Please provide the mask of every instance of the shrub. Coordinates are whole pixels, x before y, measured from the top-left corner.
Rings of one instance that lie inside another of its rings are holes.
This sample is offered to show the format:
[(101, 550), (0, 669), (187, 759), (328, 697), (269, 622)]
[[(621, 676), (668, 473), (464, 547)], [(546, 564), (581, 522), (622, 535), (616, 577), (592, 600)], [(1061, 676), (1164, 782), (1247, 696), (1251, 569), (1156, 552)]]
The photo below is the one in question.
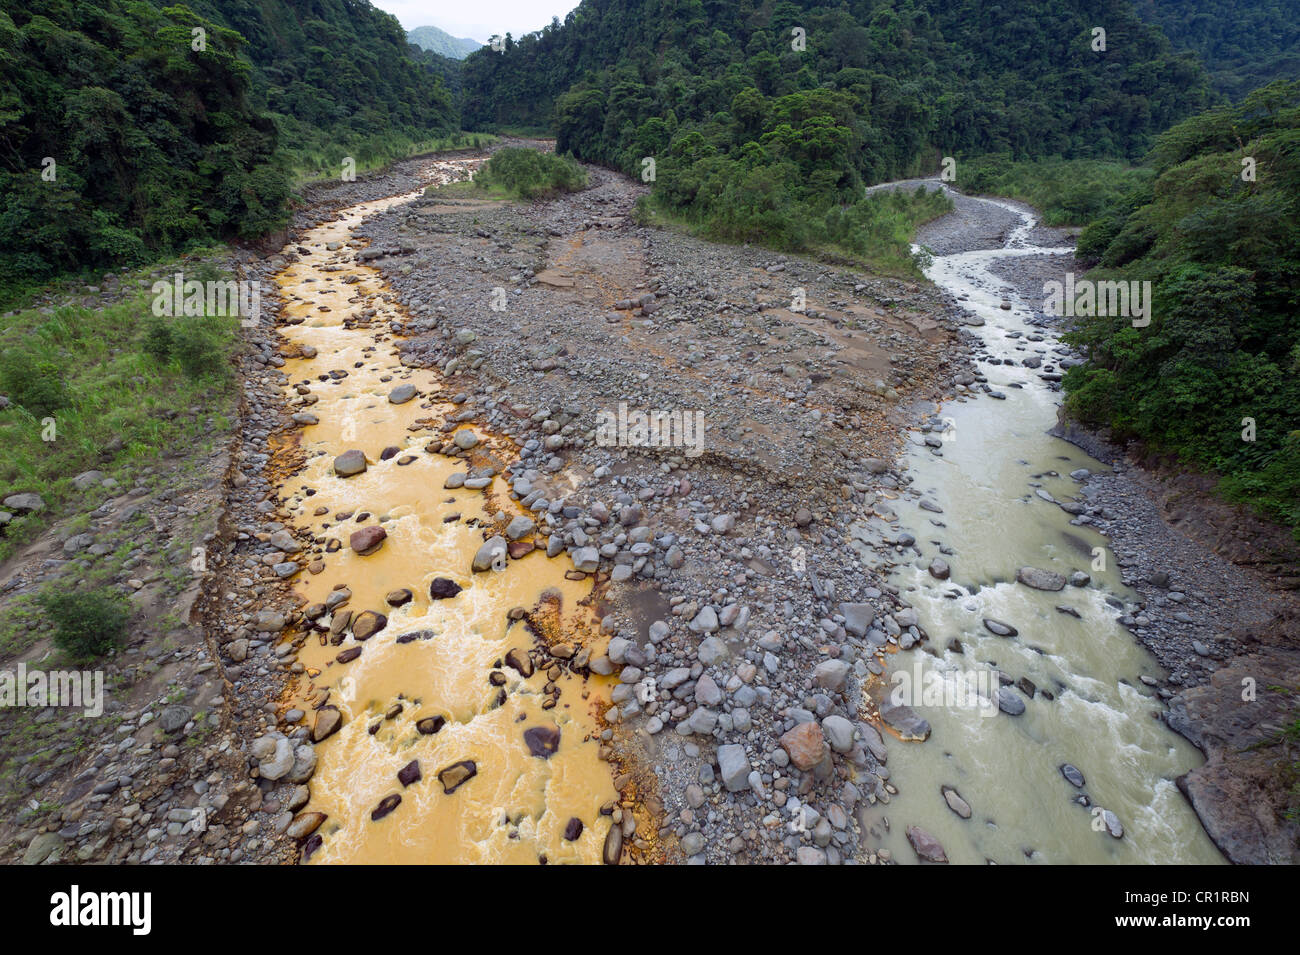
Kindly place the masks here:
[(225, 361), (221, 330), (211, 319), (196, 318), (187, 320), (177, 325), (170, 333), (172, 350), (185, 373), (192, 378), (198, 378), (217, 371)]
[(586, 187), (587, 179), (586, 174), (579, 164), (571, 158), (524, 148), (511, 147), (497, 151), (480, 171), (476, 179), (486, 185), (497, 185), (524, 199), (546, 198), (564, 192), (576, 192)]
[(105, 588), (95, 590), (48, 592), (40, 598), (39, 603), (47, 619), (54, 627), (53, 640), (56, 646), (75, 660), (91, 660), (102, 656), (124, 643), (132, 610), (129, 600), (121, 594)]
[(0, 361), (0, 386), (11, 400), (36, 417), (67, 406), (70, 402), (61, 370), (57, 364), (28, 350), (14, 349), (5, 354)]
[(159, 362), (168, 362), (173, 355), (174, 345), (170, 323), (165, 319), (155, 317), (148, 321), (141, 349)]

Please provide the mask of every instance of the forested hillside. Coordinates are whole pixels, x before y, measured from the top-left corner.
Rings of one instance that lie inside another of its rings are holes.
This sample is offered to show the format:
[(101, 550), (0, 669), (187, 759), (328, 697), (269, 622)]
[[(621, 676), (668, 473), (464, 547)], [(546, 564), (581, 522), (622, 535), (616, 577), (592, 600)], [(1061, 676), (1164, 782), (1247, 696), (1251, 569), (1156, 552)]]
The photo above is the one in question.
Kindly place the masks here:
[[(402, 27), (394, 17), (366, 3), (349, 0), (188, 0), (188, 7), (237, 32), (247, 40), (246, 55), (252, 66), (253, 97), (257, 105), (273, 115), (282, 132), (282, 147), (301, 155), (328, 151), (334, 163), (346, 152), (361, 161), (383, 157), (388, 139), (413, 139), (458, 128), (457, 112), (434, 59), (413, 52)], [(173, 0), (152, 0), (157, 5), (166, 7)]]
[(1107, 425), (1224, 475), (1223, 490), (1266, 510), (1274, 518), (1300, 529), (1300, 326), (1295, 319), (1300, 301), (1300, 83), (1278, 84), (1254, 92), (1239, 107), (1214, 109), (1178, 125), (1160, 137), (1150, 157), (1156, 180), (1089, 228), (1080, 240), (1080, 253), (1098, 258), (1104, 270), (1097, 277), (1151, 282), (1155, 293), (1151, 325), (1135, 329), (1126, 317), (1085, 318), (1072, 338), (1092, 356), (1089, 364), (1072, 369), (1066, 379), (1069, 412), (1089, 423)]
[[(1139, 158), (1160, 130), (1205, 105), (1209, 87), (1193, 56), (1172, 54), (1159, 31), (1138, 21), (1128, 0), (1031, 2), (1000, 6), (969, 0), (859, 0), (838, 4), (702, 0), (587, 0), (563, 22), (507, 43), (504, 52), (478, 51), (465, 60), (465, 123), (481, 128), (553, 120), (561, 152), (648, 176), (647, 160), (654, 159), (655, 205), (717, 236), (797, 249), (826, 244), (857, 251), (875, 228), (881, 208), (861, 201), (863, 185), (937, 169), (941, 156), (965, 158), (999, 151), (1021, 160), (1039, 156)], [(1105, 49), (1094, 49), (1093, 25), (1106, 24)]]
[[(240, 59), (241, 37), (180, 6), (159, 10), (148, 4), (110, 0), (52, 3), (38, 16), (17, 0), (0, 0), (0, 60), (5, 78), (0, 98), (0, 282), (30, 281), (64, 271), (143, 261), (154, 250), (177, 248), (192, 240), (222, 236), (253, 236), (281, 222), (288, 186), (283, 165), (275, 163), (276, 125), (253, 107), (247, 64)], [(193, 29), (206, 29), (206, 50), (192, 50)]]
[(192, 242), (260, 234), (284, 222), (292, 167), (313, 164), (336, 168), (345, 154), (362, 164), (405, 152), (410, 143), (459, 128), (451, 94), (439, 78), (435, 57), (409, 46), (397, 20), (364, 3), (328, 0), (194, 0), (189, 6), (124, 0), (52, 0), (37, 7), (17, 0), (0, 0), (0, 57), (6, 82), (0, 92), (0, 285), (37, 280), (60, 273), (137, 263)]
[(483, 45), (477, 41), (469, 38), (456, 38), (435, 26), (421, 26), (408, 31), (408, 41), (427, 51), (456, 60), (464, 59), (469, 53)]
[[(1205, 104), (1206, 86), (1193, 57), (1171, 55), (1159, 31), (1136, 19), (1129, 0), (1031, 2), (1000, 6), (969, 0), (924, 0), (900, 6), (891, 0), (857, 0), (832, 7), (809, 0), (763, 4), (714, 0), (587, 0), (564, 21), (509, 43), (504, 53), (481, 50), (466, 60), (466, 123), (477, 126), (529, 122), (553, 114), (562, 149), (628, 169), (694, 130), (721, 152), (736, 152), (786, 124), (801, 136), (808, 120), (843, 138), (850, 178), (874, 181), (913, 171), (939, 154), (1009, 151), (1022, 155), (1141, 156), (1154, 134)], [(793, 123), (782, 97), (814, 92), (821, 99)], [(1093, 52), (1091, 27), (1106, 26), (1106, 51)], [(805, 50), (797, 50), (796, 28), (806, 31)]]
[(1175, 49), (1193, 51), (1202, 59), (1217, 89), (1238, 100), (1250, 91), (1275, 79), (1300, 79), (1300, 5), (1284, 0), (1134, 0), (1138, 13), (1145, 21), (1158, 25), (1167, 35)]

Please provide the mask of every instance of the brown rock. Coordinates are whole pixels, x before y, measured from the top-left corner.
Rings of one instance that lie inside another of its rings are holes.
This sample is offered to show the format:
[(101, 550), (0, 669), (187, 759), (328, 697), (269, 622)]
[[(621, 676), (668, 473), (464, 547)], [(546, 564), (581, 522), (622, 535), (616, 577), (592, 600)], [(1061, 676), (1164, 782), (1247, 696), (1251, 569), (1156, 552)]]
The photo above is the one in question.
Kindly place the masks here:
[(384, 797), (372, 812), (371, 817), (372, 821), (378, 821), (394, 811), (401, 802), (401, 795), (395, 793)]
[(312, 741), (320, 742), (339, 730), (343, 724), (343, 719), (339, 710), (331, 705), (326, 705), (317, 710), (312, 731)]
[(800, 770), (810, 770), (819, 764), (825, 755), (827, 750), (823, 732), (819, 724), (812, 721), (799, 724), (781, 736), (779, 742), (789, 755), (792, 763)]
[(543, 758), (548, 758), (558, 750), (560, 739), (560, 729), (553, 724), (526, 729), (523, 734), (524, 740), (529, 749), (531, 755)]
[(340, 477), (347, 477), (364, 472), (367, 468), (367, 462), (363, 451), (352, 449), (335, 458), (334, 463), (335, 473)]
[(378, 550), (388, 535), (382, 526), (375, 525), (364, 527), (350, 535), (349, 543), (353, 551), (361, 555), (367, 555)]
[(452, 764), (439, 772), (438, 777), (444, 788), (445, 794), (451, 794), (477, 774), (476, 762), (469, 760), (464, 760)]
[(386, 627), (388, 620), (387, 616), (374, 611), (364, 611), (356, 616), (352, 622), (352, 631), (355, 638), (360, 641), (366, 640)]
[(402, 588), (391, 591), (387, 594), (385, 598), (386, 603), (391, 606), (396, 607), (402, 606), (410, 602), (413, 598), (413, 594), (411, 590), (406, 588)]
[(615, 824), (610, 827), (605, 840), (602, 855), (602, 862), (607, 865), (618, 865), (620, 860), (623, 840), (621, 825)]
[(419, 762), (418, 760), (412, 760), (398, 772), (398, 778), (402, 785), (406, 787), (422, 779), (422, 775)]
[(430, 595), (431, 599), (438, 600), (452, 598), (462, 592), (463, 588), (453, 580), (443, 577), (438, 577), (433, 579), (430, 585)]
[(346, 664), (359, 657), (362, 651), (361, 647), (354, 646), (340, 652), (336, 658), (336, 662), (342, 664)]
[(398, 636), (395, 641), (398, 644), (404, 644), (413, 642), (416, 640), (426, 640), (434, 638), (436, 635), (435, 631), (425, 629), (406, 633)]
[(286, 834), (299, 841), (304, 840), (318, 829), (327, 818), (326, 814), (318, 812), (305, 812), (296, 816), (286, 830)]
[(509, 650), (505, 658), (505, 663), (509, 666), (515, 669), (525, 678), (531, 677), (534, 672), (533, 662), (527, 652), (517, 648)]
[(423, 718), (417, 721), (416, 726), (418, 732), (423, 735), (432, 735), (437, 733), (446, 723), (445, 717), (440, 715), (436, 716)]
[(313, 833), (305, 842), (303, 848), (303, 857), (304, 861), (309, 859), (314, 852), (321, 848), (323, 844), (323, 839), (319, 833)]
[(352, 611), (344, 609), (345, 610), (336, 610), (332, 616), (329, 631), (332, 635), (338, 635), (343, 633), (351, 623)]
[(564, 832), (563, 837), (566, 841), (576, 841), (581, 835), (584, 830), (584, 825), (580, 818), (574, 817), (567, 822)]

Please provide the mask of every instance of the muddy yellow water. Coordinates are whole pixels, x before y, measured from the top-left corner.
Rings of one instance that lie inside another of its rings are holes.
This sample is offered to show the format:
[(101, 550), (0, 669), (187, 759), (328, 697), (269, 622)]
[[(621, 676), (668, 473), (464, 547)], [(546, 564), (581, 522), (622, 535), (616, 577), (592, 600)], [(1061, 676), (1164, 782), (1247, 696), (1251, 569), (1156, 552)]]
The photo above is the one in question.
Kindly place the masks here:
[[(527, 678), (503, 663), (508, 650), (541, 647), (544, 637), (595, 645), (590, 580), (567, 580), (568, 557), (549, 559), (539, 550), (509, 562), (503, 571), (471, 572), (472, 555), (518, 510), (499, 476), (486, 490), (443, 489), (449, 475), (484, 463), (509, 464), (512, 442), (476, 429), (482, 443), (471, 462), (426, 451), (450, 438), (440, 428), (451, 406), (430, 398), (441, 390), (436, 372), (402, 367), (388, 321), (405, 318), (377, 269), (356, 263), (353, 231), (362, 220), (418, 195), (414, 193), (350, 207), (290, 245), (309, 250), (276, 276), (286, 307), (281, 329), (295, 357), (286, 361), (287, 397), (293, 408), (319, 417), (298, 434), (306, 463), (280, 486), (296, 528), (308, 531), (318, 546), (303, 558), (316, 561), (295, 580), (305, 606), (322, 603), (339, 587), (352, 595), (337, 611), (385, 613), (387, 627), (365, 640), (311, 633), (297, 656), (306, 669), (287, 705), (303, 705), (311, 726), (313, 704), (327, 702), (342, 711), (343, 728), (317, 746), (318, 762), (306, 811), (327, 814), (311, 863), (598, 863), (610, 819), (599, 812), (616, 799), (608, 765), (600, 759), (597, 716), (608, 688), (565, 671), (550, 695), (545, 667)], [(533, 727), (559, 728), (560, 746), (549, 758), (532, 754), (523, 733)], [(388, 534), (378, 551), (362, 556), (348, 546), (352, 532), (379, 524)], [(448, 795), (437, 777), (440, 770), (469, 759), (478, 773)], [(334, 457), (353, 448), (365, 452), (368, 469), (344, 479), (333, 474)], [(471, 164), (445, 162), (428, 171), (437, 180), (464, 178)], [(450, 599), (430, 599), (430, 583), (441, 576), (465, 588)], [(387, 400), (392, 388), (409, 381), (420, 395), (400, 406)], [(375, 821), (371, 811), (393, 793), (402, 796), (397, 809)], [(404, 787), (397, 772), (416, 759), (423, 778)], [(415, 724), (432, 716), (446, 720), (436, 734), (420, 734)], [(402, 606), (389, 606), (386, 596), (405, 587), (414, 597)], [(564, 831), (574, 818), (582, 822), (582, 835), (566, 840)], [(340, 653), (355, 647), (362, 652), (348, 663), (336, 662)], [(522, 607), (536, 627), (509, 614)]]

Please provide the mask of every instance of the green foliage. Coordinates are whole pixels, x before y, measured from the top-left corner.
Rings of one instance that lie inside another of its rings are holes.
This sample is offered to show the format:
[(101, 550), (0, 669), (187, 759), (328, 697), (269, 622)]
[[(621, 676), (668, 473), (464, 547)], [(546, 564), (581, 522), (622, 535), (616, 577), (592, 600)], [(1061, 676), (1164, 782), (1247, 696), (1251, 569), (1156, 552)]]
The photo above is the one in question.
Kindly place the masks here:
[[(132, 267), (215, 240), (250, 239), (285, 226), (292, 167), (338, 176), (345, 156), (362, 169), (410, 155), (416, 143), (459, 129), (447, 78), (460, 66), (410, 45), (395, 17), (353, 0), (196, 0), (173, 6), (169, 0), (53, 0), (40, 4), (0, 0), (0, 58), (6, 81), (0, 93), (0, 300), (14, 301), (35, 285), (64, 273), (94, 274), (110, 267)], [(54, 179), (42, 178), (52, 158)]]
[(69, 401), (62, 371), (57, 364), (29, 347), (18, 347), (6, 352), (0, 360), (0, 387), (11, 401), (35, 418), (43, 417), (68, 405)]
[(958, 165), (956, 182), (963, 190), (979, 194), (1006, 196), (1026, 202), (1042, 212), (1044, 223), (1052, 226), (1081, 225), (1092, 222), (1124, 201), (1131, 194), (1144, 188), (1151, 179), (1150, 171), (1142, 167), (1131, 167), (1123, 163), (1091, 159), (1064, 160), (1058, 157), (1017, 162), (1007, 153), (973, 158)]
[(192, 9), (244, 37), (253, 104), (272, 118), (280, 133), (280, 144), (294, 167), (310, 167), (337, 178), (343, 156), (354, 158), (358, 171), (409, 155), (408, 146), (432, 135), (446, 134), (460, 128), (449, 87), (459, 72), (459, 64), (413, 46), (396, 18), (370, 4), (346, 0), (188, 0)]
[(570, 157), (563, 157), (526, 148), (509, 147), (496, 151), (475, 177), (476, 182), (487, 188), (497, 187), (515, 196), (525, 199), (547, 198), (561, 193), (581, 191), (587, 184), (587, 175), (579, 164)]
[[(1089, 278), (1150, 281), (1154, 293), (1151, 325), (1134, 329), (1127, 317), (1097, 316), (1080, 319), (1067, 339), (1084, 348), (1090, 361), (1066, 375), (1067, 412), (1088, 423), (1107, 425), (1221, 475), (1219, 490), (1300, 531), (1300, 327), (1294, 319), (1300, 290), (1300, 82), (1274, 84), (1248, 96), (1240, 106), (1212, 110), (1172, 128), (1158, 139), (1150, 155), (1153, 181), (1136, 189), (1085, 232), (1079, 247), (1102, 265)], [(1243, 179), (1243, 157), (1255, 160), (1255, 179)], [(1248, 418), (1254, 422), (1254, 441), (1244, 439)]]
[[(249, 101), (248, 65), (239, 57), (243, 38), (183, 6), (156, 7), (126, 0), (61, 0), (35, 7), (12, 0), (0, 0), (0, 60), (5, 64), (6, 90), (0, 101), (0, 284), (47, 278), (61, 272), (140, 264), (153, 254), (215, 237), (252, 236), (283, 223), (287, 181), (275, 163), (276, 129)], [(192, 29), (206, 30), (206, 49), (192, 49)]]
[(53, 627), (53, 643), (75, 661), (90, 661), (103, 656), (122, 645), (126, 637), (128, 624), (132, 611), (130, 601), (118, 592), (105, 587), (91, 590), (48, 591), (40, 597), (39, 604), (48, 621)]
[[(52, 413), (56, 430), (51, 435), (43, 422), (44, 408), (34, 412), (22, 404), (20, 393), (3, 384), (12, 406), (0, 410), (0, 498), (21, 491), (38, 491), (48, 505), (44, 511), (15, 518), (0, 531), (0, 561), (74, 507), (84, 510), (84, 496), (71, 485), (74, 475), (97, 468), (127, 486), (159, 456), (178, 447), (201, 448), (221, 439), (231, 429), (237, 397), (234, 365), (228, 361), (238, 344), (238, 318), (154, 318), (151, 314), (152, 295), (145, 293), (99, 308), (64, 307), (49, 314), (34, 308), (7, 317), (0, 330), (0, 368), (21, 362), (24, 369), (45, 367), (36, 381), (40, 387), (61, 380), (60, 407)], [(160, 270), (164, 275), (180, 269), (195, 275), (205, 271), (196, 263), (182, 261)], [(123, 276), (125, 286), (151, 277), (145, 272)]]
[(408, 31), (407, 36), (408, 41), (427, 51), (456, 60), (461, 60), (471, 52), (484, 45), (475, 40), (467, 38), (456, 38), (435, 26), (421, 26)]
[(167, 362), (172, 356), (174, 347), (170, 320), (159, 317), (152, 317), (146, 324), (142, 348), (145, 353), (160, 362)]
[[(990, 4), (975, 0), (851, 0), (833, 5), (811, 0), (768, 4), (683, 0), (587, 0), (563, 20), (516, 40), (507, 34), (504, 51), (477, 50), (464, 61), (464, 122), (470, 128), (494, 128), (552, 118), (560, 151), (636, 173), (642, 156), (662, 156), (673, 141), (695, 132), (720, 153), (736, 159), (750, 142), (791, 156), (802, 167), (844, 173), (843, 188), (934, 168), (939, 156), (1009, 152), (1017, 159), (1053, 156), (1137, 159), (1157, 132), (1208, 103), (1206, 79), (1192, 55), (1172, 55), (1162, 34), (1135, 18), (1129, 0), (1031, 0), (1014, 4)], [(1091, 50), (1091, 27), (1104, 22), (1113, 40), (1104, 53)], [(806, 29), (806, 49), (792, 48), (792, 27)]]
[(1135, 9), (1141, 18), (1162, 28), (1176, 50), (1195, 51), (1205, 64), (1215, 87), (1238, 101), (1252, 90), (1275, 80), (1300, 76), (1300, 23), (1295, 5), (1276, 0), (1135, 0)]
[[(768, 4), (681, 0), (587, 0), (563, 20), (517, 40), (507, 35), (504, 52), (476, 51), (463, 62), (464, 121), (475, 129), (553, 121), (559, 151), (641, 176), (647, 157), (656, 160), (652, 208), (664, 218), (682, 219), (710, 236), (792, 250), (827, 245), (910, 269), (909, 256), (893, 225), (926, 217), (931, 210), (910, 199), (861, 201), (864, 185), (936, 169), (941, 157), (1002, 153), (1015, 162), (1055, 156), (1109, 160), (1115, 169), (1145, 153), (1157, 131), (1206, 104), (1208, 84), (1192, 56), (1173, 56), (1161, 34), (1137, 21), (1127, 0), (1070, 0), (996, 5), (973, 0), (851, 0), (833, 5), (811, 0)], [(1088, 185), (1106, 181), (1110, 166), (1096, 165), (1083, 183), (1054, 183), (1048, 206), (1059, 221), (1079, 221), (1099, 211), (1117, 184), (1095, 195)], [(1090, 50), (1091, 26), (1103, 21), (1114, 39), (1106, 53)], [(793, 27), (806, 30), (806, 49), (793, 49)], [(1034, 191), (1043, 191), (1054, 170), (1032, 176)]]
[(196, 379), (219, 372), (226, 359), (228, 331), (224, 329), (213, 319), (200, 317), (177, 320), (177, 324), (171, 335), (171, 349), (184, 372), (191, 378)]

